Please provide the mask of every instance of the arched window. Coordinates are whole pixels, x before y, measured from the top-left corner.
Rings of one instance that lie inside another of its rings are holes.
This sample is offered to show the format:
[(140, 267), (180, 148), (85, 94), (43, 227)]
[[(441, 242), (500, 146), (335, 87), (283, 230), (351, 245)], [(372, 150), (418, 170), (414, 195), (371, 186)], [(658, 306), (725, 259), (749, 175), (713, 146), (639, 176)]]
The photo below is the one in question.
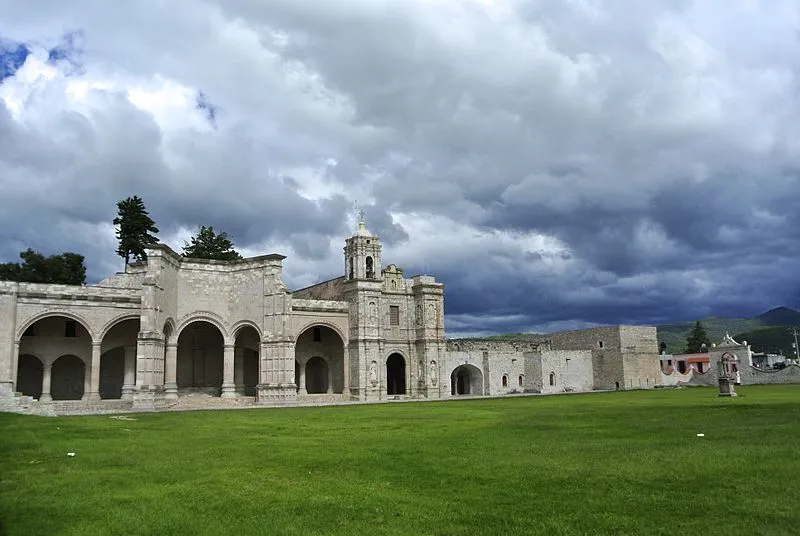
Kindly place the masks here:
[(367, 256), (369, 257), (366, 257), (366, 278), (371, 279), (375, 278), (374, 277), (374, 265), (372, 257)]
[(520, 375), (518, 378), (518, 384), (521, 388), (523, 385), (523, 375)]
[(552, 371), (549, 376), (549, 385), (551, 386), (555, 386), (555, 380), (556, 382), (555, 375)]
[(503, 375), (502, 378), (502, 385), (503, 387), (507, 387), (508, 385), (508, 377), (507, 375)]
[(349, 279), (353, 279), (354, 275), (354, 259), (351, 257), (349, 260)]

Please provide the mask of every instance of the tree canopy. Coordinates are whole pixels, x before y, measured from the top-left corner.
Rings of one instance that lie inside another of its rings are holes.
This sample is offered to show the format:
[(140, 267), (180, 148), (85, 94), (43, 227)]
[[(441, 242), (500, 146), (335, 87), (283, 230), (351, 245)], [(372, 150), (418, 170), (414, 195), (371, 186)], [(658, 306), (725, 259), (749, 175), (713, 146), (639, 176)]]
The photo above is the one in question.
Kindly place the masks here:
[(22, 262), (15, 263), (11, 262), (0, 264), (0, 280), (5, 280), (21, 282), (78, 285), (86, 284), (86, 268), (84, 262), (84, 256), (73, 252), (67, 252), (57, 255), (45, 256), (29, 248), (19, 254)]
[(118, 211), (117, 217), (113, 220), (113, 224), (118, 227), (116, 234), (119, 243), (117, 254), (125, 259), (125, 266), (129, 264), (131, 257), (142, 262), (147, 259), (146, 246), (158, 243), (158, 238), (154, 235), (159, 232), (154, 222), (150, 217), (141, 198), (135, 195), (117, 203)]
[(190, 242), (186, 243), (183, 248), (183, 257), (218, 260), (234, 260), (242, 258), (240, 254), (235, 251), (233, 243), (224, 231), (218, 234), (214, 231), (213, 226), (206, 227), (201, 226), (196, 236), (191, 237)]
[(707, 352), (711, 343), (703, 325), (700, 321), (697, 321), (691, 331), (687, 339), (686, 353), (696, 353)]

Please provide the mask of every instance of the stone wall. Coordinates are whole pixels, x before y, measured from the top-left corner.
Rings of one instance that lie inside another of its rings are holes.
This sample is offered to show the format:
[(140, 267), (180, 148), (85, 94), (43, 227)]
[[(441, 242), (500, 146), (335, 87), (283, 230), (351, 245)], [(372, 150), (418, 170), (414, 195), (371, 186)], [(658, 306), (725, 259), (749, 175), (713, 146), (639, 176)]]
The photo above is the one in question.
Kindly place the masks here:
[(655, 327), (635, 326), (620, 326), (620, 339), (623, 367), (625, 388), (652, 388), (656, 386), (661, 377), (660, 362), (658, 354), (657, 331)]
[(531, 389), (536, 392), (549, 394), (563, 392), (587, 392), (593, 390), (593, 377), (592, 354), (589, 350), (570, 351), (566, 350), (547, 350), (530, 360), (532, 366)]
[(301, 289), (297, 290), (292, 293), (295, 299), (319, 300), (344, 301), (344, 276), (342, 276)]

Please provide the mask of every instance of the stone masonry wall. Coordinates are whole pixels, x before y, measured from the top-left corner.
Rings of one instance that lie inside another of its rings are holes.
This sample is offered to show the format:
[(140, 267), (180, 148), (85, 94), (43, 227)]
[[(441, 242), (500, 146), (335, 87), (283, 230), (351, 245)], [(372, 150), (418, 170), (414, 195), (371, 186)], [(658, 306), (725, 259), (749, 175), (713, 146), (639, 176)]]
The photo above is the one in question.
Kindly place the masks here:
[(658, 354), (657, 331), (655, 327), (630, 326), (620, 326), (620, 336), (625, 388), (652, 388), (659, 384), (661, 376), (660, 362)]
[(322, 282), (293, 292), (293, 297), (298, 299), (344, 301), (344, 275), (337, 278)]
[(554, 350), (591, 350), (593, 357), (593, 377), (594, 389), (608, 389), (623, 388), (625, 384), (619, 326), (614, 326), (548, 334)]

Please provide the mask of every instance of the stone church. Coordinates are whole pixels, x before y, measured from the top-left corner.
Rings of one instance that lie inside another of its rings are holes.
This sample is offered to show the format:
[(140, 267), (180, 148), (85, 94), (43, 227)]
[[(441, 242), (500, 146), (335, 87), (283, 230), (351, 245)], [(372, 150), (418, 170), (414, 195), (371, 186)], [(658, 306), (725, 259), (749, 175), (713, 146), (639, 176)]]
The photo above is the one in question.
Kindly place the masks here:
[(542, 393), (654, 387), (660, 374), (655, 328), (622, 326), (547, 335), (522, 342), (446, 341), (444, 325), (444, 286), (428, 274), (407, 278), (393, 263), (383, 268), (381, 241), (360, 221), (356, 232), (344, 242), (344, 275), (291, 293), (282, 282), (282, 255), (274, 254), (233, 261), (215, 261), (184, 258), (162, 244), (150, 248), (146, 262), (129, 265), (126, 271), (91, 286), (0, 282), (0, 408), (11, 410), (47, 407), (59, 412), (194, 407), (217, 400), (218, 406), (439, 398), (535, 392)]

